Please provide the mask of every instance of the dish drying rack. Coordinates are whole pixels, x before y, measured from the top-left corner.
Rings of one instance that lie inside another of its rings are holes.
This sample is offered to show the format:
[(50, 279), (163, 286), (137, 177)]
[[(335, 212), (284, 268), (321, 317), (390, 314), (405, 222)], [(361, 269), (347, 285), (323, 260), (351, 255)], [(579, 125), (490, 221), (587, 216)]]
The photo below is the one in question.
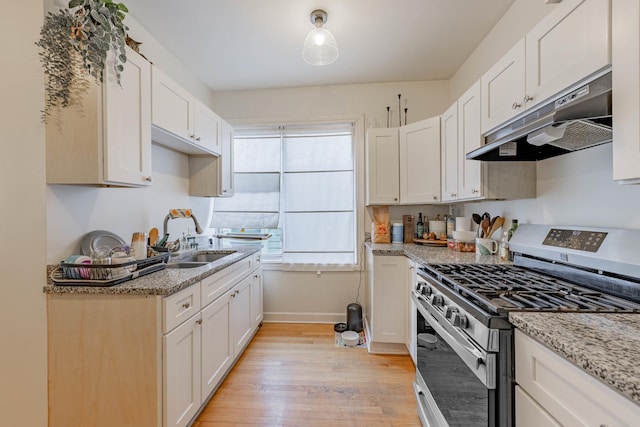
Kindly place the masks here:
[(73, 264), (61, 262), (50, 274), (50, 278), (55, 285), (68, 286), (89, 286), (104, 287), (113, 286), (166, 268), (171, 253), (166, 252), (146, 259), (137, 260), (116, 264)]

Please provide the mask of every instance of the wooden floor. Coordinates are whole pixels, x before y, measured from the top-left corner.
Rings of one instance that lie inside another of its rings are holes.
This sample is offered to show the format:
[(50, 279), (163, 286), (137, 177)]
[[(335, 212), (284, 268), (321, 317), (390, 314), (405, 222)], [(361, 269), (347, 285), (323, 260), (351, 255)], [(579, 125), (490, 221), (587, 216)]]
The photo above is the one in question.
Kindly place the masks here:
[(265, 323), (222, 385), (194, 423), (192, 427), (254, 426), (420, 426), (412, 385), (415, 375), (415, 368), (409, 356), (372, 355), (364, 348), (336, 347), (333, 325), (323, 324), (287, 324)]

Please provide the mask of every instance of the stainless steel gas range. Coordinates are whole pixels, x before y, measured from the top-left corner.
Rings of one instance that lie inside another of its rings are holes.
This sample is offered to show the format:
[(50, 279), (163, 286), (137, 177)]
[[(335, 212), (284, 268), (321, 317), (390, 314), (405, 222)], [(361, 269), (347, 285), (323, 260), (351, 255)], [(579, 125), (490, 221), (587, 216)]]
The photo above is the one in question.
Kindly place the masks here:
[(514, 255), (514, 264), (429, 264), (418, 269), (416, 285), (411, 297), (417, 311), (417, 373), (414, 388), (421, 420), (424, 426), (514, 426), (513, 329), (508, 320), (508, 312), (516, 311), (640, 313), (640, 231), (524, 224), (520, 226), (509, 243)]

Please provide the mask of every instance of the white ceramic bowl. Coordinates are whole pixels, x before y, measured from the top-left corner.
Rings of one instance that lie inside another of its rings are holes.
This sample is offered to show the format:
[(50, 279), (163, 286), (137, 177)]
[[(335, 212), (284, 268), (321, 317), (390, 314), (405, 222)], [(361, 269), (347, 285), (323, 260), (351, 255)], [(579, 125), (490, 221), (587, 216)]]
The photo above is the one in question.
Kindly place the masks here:
[(359, 335), (357, 332), (353, 331), (346, 331), (341, 333), (341, 335), (343, 343), (348, 346), (354, 346), (358, 345), (359, 341)]
[(466, 242), (470, 241), (474, 241), (474, 240), (477, 235), (478, 234), (474, 231), (465, 231), (457, 230), (452, 232), (453, 238), (460, 241)]

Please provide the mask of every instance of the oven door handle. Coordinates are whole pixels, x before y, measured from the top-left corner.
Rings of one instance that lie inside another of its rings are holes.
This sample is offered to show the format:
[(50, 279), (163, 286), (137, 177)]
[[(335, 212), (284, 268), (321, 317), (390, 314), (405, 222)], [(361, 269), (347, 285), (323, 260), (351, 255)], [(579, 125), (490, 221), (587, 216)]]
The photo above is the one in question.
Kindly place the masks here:
[[(482, 352), (470, 344), (463, 337), (457, 338), (449, 331), (447, 326), (442, 325), (440, 321), (446, 322), (438, 312), (431, 306), (427, 303), (423, 304), (413, 292), (411, 296), (422, 315), (429, 324), (453, 349), (463, 361), (475, 374), (487, 388), (491, 389), (495, 388), (495, 379), (491, 369), (487, 364), (487, 354)], [(433, 319), (433, 322), (428, 321), (429, 317)]]

